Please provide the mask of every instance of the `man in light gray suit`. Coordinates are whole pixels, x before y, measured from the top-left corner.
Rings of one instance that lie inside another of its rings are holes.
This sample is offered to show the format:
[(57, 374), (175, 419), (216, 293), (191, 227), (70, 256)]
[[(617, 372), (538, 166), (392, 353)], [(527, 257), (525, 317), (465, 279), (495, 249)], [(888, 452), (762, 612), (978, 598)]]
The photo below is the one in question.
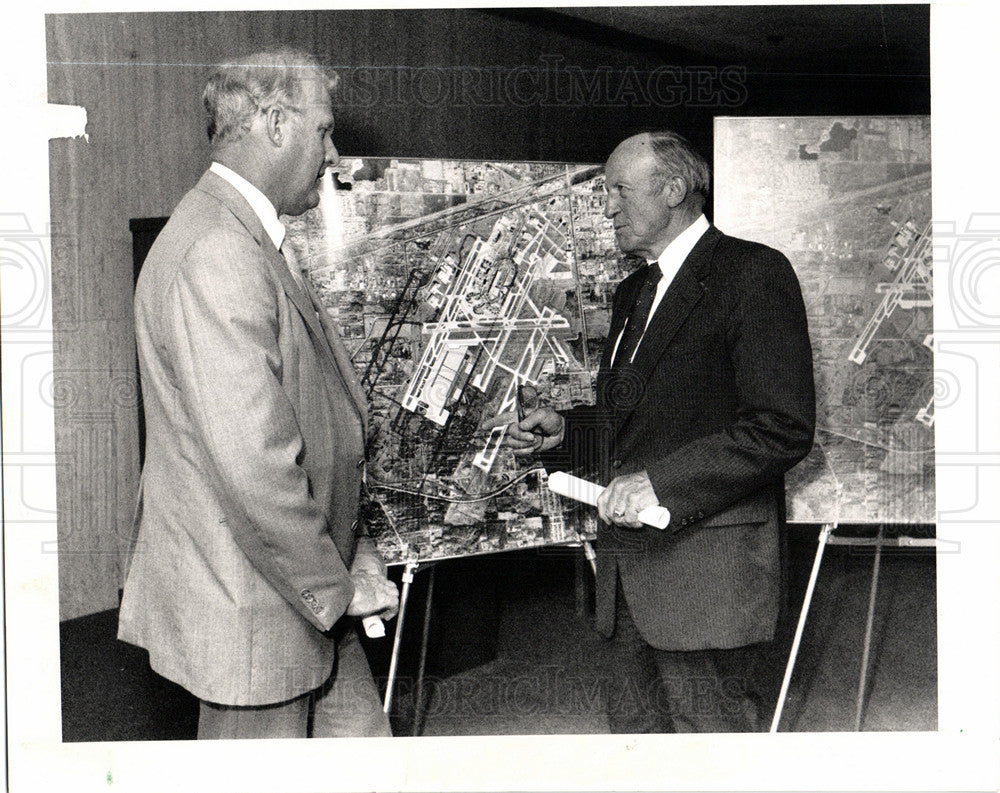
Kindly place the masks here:
[(299, 273), (292, 271), (280, 251), (285, 231), (278, 215), (298, 215), (318, 205), (321, 174), (336, 161), (330, 93), (337, 79), (309, 55), (283, 50), (255, 55), (218, 68), (204, 91), (214, 161), (195, 188), (183, 198), (147, 256), (136, 290), (136, 330), (147, 430), (146, 458), (141, 478), (137, 521), (120, 610), (119, 638), (148, 649), (152, 668), (190, 691), (201, 700), (198, 738), (306, 737), (310, 722), (312, 736), (391, 734), (356, 632), (356, 617), (395, 615), (399, 597), (374, 546), (357, 522), (368, 407), (337, 331)]

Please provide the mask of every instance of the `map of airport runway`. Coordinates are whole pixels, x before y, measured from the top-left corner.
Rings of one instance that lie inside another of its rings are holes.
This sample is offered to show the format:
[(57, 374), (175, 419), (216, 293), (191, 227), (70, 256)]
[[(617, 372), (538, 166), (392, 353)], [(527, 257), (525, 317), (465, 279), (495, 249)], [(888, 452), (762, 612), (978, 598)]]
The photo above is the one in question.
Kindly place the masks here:
[(390, 561), (458, 556), (539, 545), (577, 544), (596, 530), (592, 514), (572, 508), (547, 490), (547, 473), (533, 461), (521, 462), (502, 446), (504, 426), (485, 432), (478, 429), (486, 417), (547, 404), (559, 409), (593, 402), (593, 377), (607, 331), (613, 289), (634, 265), (618, 255), (612, 229), (603, 216), (603, 178), (599, 167), (544, 163), (493, 163), (355, 159), (339, 177), (342, 189), (326, 191), (321, 207), (291, 224), (289, 236), (299, 264), (308, 272), (324, 309), (338, 323), (372, 407), (367, 474), (369, 529)]

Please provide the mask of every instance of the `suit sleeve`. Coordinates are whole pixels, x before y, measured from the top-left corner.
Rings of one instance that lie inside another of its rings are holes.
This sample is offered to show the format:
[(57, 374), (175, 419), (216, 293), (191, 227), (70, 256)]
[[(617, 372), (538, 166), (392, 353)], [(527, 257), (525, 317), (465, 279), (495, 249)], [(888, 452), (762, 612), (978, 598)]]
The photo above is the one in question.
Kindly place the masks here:
[(565, 423), (563, 440), (559, 445), (546, 452), (538, 454), (538, 460), (548, 472), (565, 471), (588, 480), (602, 481), (607, 465), (607, 457), (614, 431), (612, 418), (605, 412), (592, 405), (578, 405), (568, 410), (560, 411)]
[(803, 300), (795, 273), (784, 255), (764, 246), (753, 246), (748, 259), (738, 264), (729, 287), (733, 302), (729, 308), (725, 336), (727, 353), (734, 377), (738, 406), (735, 420), (722, 430), (690, 441), (647, 466), (647, 472), (660, 503), (669, 508), (673, 517), (671, 528), (678, 528), (682, 521), (709, 516), (777, 480), (810, 451), (815, 427), (815, 400), (811, 349)]
[(330, 534), (322, 507), (311, 496), (307, 473), (296, 463), (304, 446), (294, 408), (281, 384), (282, 357), (279, 345), (279, 293), (266, 261), (253, 241), (234, 234), (218, 234), (194, 244), (163, 298), (168, 304), (164, 313), (178, 394), (199, 436), (191, 441), (204, 447), (214, 471), (238, 516), (226, 516), (236, 542), (264, 578), (315, 627), (326, 631), (345, 612), (354, 595), (353, 583)]

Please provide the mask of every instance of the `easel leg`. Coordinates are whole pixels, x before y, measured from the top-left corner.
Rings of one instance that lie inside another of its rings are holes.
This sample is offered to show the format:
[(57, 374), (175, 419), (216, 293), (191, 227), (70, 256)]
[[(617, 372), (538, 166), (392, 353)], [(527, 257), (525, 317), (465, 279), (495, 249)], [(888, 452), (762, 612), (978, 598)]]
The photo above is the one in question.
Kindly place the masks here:
[(578, 617), (583, 618), (589, 613), (588, 598), (589, 589), (585, 570), (588, 563), (595, 580), (596, 578), (596, 554), (592, 545), (589, 541), (582, 541), (583, 555), (574, 554), (574, 576), (576, 613)]
[(587, 599), (586, 562), (583, 555), (578, 553), (574, 555), (573, 563), (574, 573), (574, 594), (575, 612), (578, 618), (582, 618), (586, 616), (587, 612)]
[(880, 566), (880, 560), (882, 549), (882, 542), (884, 535), (884, 525), (880, 525), (876, 542), (865, 632), (860, 674), (859, 678), (855, 722), (855, 732), (860, 731), (867, 687), (869, 662)]
[(583, 547), (585, 556), (590, 565), (592, 571), (596, 578), (596, 553), (592, 544), (588, 541), (583, 541)]
[(409, 592), (413, 579), (413, 575), (418, 566), (416, 561), (407, 563), (402, 576), (402, 588), (400, 598), (400, 603), (388, 676), (383, 709), (384, 713), (389, 714), (391, 709), (395, 683), (406, 608)]
[(432, 566), (429, 572), (424, 614), (419, 662), (415, 687), (413, 724), (411, 733), (414, 737), (420, 735), (422, 724), (424, 682), (428, 647), (430, 622), (435, 575), (435, 567)]
[(830, 536), (835, 528), (835, 524), (825, 524), (821, 530), (818, 543), (817, 550), (799, 617), (793, 642), (786, 668), (775, 711), (769, 731), (773, 734), (777, 732), (800, 645), (820, 568), (823, 554)]

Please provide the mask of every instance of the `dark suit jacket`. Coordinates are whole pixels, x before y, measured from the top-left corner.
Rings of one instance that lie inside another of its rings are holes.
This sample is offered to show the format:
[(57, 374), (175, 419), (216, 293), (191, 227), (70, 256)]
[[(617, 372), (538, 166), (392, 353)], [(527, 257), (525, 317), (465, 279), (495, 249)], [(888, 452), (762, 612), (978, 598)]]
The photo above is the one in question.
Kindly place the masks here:
[(138, 351), (148, 438), (137, 513), (137, 531), (120, 609), (119, 638), (148, 649), (153, 669), (205, 700), (229, 705), (257, 705), (284, 701), (324, 683), (332, 669), (336, 644), (327, 631), (345, 612), (354, 594), (348, 571), (353, 558), (367, 405), (336, 331), (296, 282), (248, 203), (228, 182), (209, 171), (180, 203), (149, 253), (138, 283), (135, 301)]
[(787, 258), (766, 246), (729, 237), (712, 227), (703, 235), (681, 267), (653, 317), (633, 361), (618, 377), (609, 372), (611, 349), (628, 316), (641, 280), (637, 273), (625, 279), (616, 291), (607, 347), (597, 381), (597, 405), (568, 412), (565, 448), (573, 465), (606, 483), (615, 476), (646, 469), (660, 503), (672, 512), (667, 531), (600, 526), (598, 535), (597, 628), (608, 635), (613, 630), (616, 583), (619, 576), (634, 622), (647, 642), (660, 649), (691, 650), (741, 646), (773, 637), (781, 593), (780, 534), (784, 518), (783, 474), (810, 451), (814, 431), (815, 409), (811, 351), (800, 287)]

